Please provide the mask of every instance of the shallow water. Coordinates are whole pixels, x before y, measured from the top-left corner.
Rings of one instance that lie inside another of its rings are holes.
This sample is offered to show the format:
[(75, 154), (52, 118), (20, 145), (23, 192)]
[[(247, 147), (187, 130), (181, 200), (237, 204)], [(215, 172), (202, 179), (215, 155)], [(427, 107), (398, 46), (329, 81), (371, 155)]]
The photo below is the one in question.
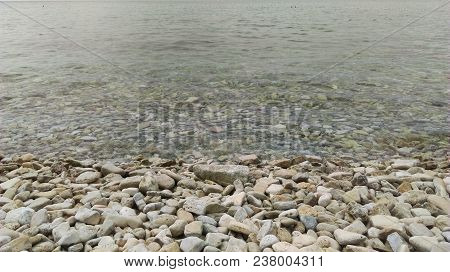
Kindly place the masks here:
[(366, 47), (444, 2), (413, 0), (388, 1), (351, 0), (287, 1), (264, 0), (258, 1), (171, 0), (165, 1), (99, 2), (6, 2), (11, 6), (28, 15), (42, 25), (0, 4), (0, 151), (7, 154), (26, 152), (49, 155), (54, 154), (78, 157), (117, 158), (129, 155), (159, 153), (165, 156), (193, 152), (220, 154), (253, 152), (278, 155), (301, 152), (330, 155), (346, 154), (366, 158), (374, 158), (412, 152), (444, 151), (448, 146), (448, 23), (449, 5), (439, 10), (309, 82), (305, 81), (330, 66)]

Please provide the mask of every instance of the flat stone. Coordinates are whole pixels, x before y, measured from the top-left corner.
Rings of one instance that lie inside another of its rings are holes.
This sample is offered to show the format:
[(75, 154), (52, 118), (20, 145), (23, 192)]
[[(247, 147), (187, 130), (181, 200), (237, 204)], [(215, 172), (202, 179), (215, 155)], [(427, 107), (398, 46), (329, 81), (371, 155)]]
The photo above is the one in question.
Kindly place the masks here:
[(61, 239), (58, 240), (58, 245), (63, 246), (67, 246), (75, 244), (82, 242), (81, 241), (80, 235), (78, 231), (74, 229), (71, 229), (62, 235)]
[(101, 178), (101, 173), (92, 171), (82, 172), (75, 180), (75, 183), (82, 184), (86, 184), (93, 183), (97, 181)]
[(251, 155), (244, 155), (239, 157), (240, 164), (245, 165), (257, 164), (259, 161), (258, 156), (254, 154), (249, 154)]
[(10, 242), (11, 241), (11, 237), (7, 236), (0, 236), (0, 247), (1, 247)]
[(261, 240), (259, 245), (261, 249), (263, 249), (267, 247), (271, 247), (274, 244), (280, 242), (278, 238), (274, 235), (265, 235)]
[(269, 186), (272, 184), (278, 183), (278, 180), (272, 178), (268, 178), (264, 177), (257, 180), (253, 189), (256, 193), (257, 192), (261, 194), (264, 194)]
[(25, 235), (22, 235), (17, 238), (14, 239), (1, 247), (0, 248), (0, 252), (16, 252), (25, 251), (31, 249), (32, 245), (32, 244), (29, 237)]
[(298, 252), (299, 250), (298, 248), (293, 245), (286, 242), (279, 242), (272, 245), (272, 249), (276, 252)]
[(266, 190), (265, 192), (270, 195), (276, 195), (281, 193), (284, 189), (284, 187), (282, 185), (278, 184), (271, 184)]
[(111, 163), (107, 163), (103, 165), (102, 164), (101, 171), (102, 175), (105, 176), (109, 174), (117, 174), (123, 176), (124, 176), (125, 172), (122, 168), (118, 167)]
[(321, 195), (318, 200), (318, 205), (323, 206), (321, 207), (325, 207), (327, 206), (331, 203), (332, 199), (332, 195), (330, 193), (326, 193), (322, 195)]
[(101, 215), (96, 211), (91, 210), (86, 208), (80, 208), (75, 215), (75, 219), (86, 224), (93, 225), (98, 225), (101, 219)]
[(234, 206), (241, 206), (243, 205), (246, 198), (246, 193), (244, 192), (240, 192), (238, 193), (228, 197), (224, 203), (225, 206), (230, 205), (230, 204)]
[(64, 235), (68, 232), (70, 228), (70, 224), (68, 222), (65, 222), (61, 223), (56, 226), (55, 225), (51, 231), (53, 236), (54, 241), (57, 241), (61, 239), (63, 235)]
[(42, 242), (37, 244), (32, 247), (31, 251), (34, 252), (50, 252), (54, 250), (56, 246), (56, 244), (50, 241), (45, 241), (47, 242)]
[(194, 236), (199, 237), (202, 235), (203, 231), (203, 223), (200, 221), (193, 221), (185, 226), (184, 233), (185, 236), (187, 237)]
[(393, 169), (406, 170), (415, 166), (419, 163), (419, 161), (415, 159), (394, 159), (392, 164), (391, 166)]
[(199, 216), (198, 215), (197, 220), (203, 222), (205, 224), (209, 224), (215, 226), (217, 226), (217, 222), (214, 218), (207, 216)]
[(327, 236), (322, 236), (318, 237), (316, 242), (314, 243), (321, 248), (331, 248), (335, 250), (340, 250), (341, 248), (338, 242), (332, 238)]
[(53, 202), (49, 199), (45, 197), (41, 197), (36, 199), (35, 199), (27, 206), (30, 208), (36, 211), (37, 211), (48, 205), (52, 203)]
[(163, 190), (165, 189), (170, 190), (174, 188), (176, 184), (175, 180), (169, 176), (165, 174), (161, 174), (155, 176), (156, 181), (160, 189)]
[(164, 225), (170, 226), (178, 219), (177, 216), (168, 214), (160, 214), (162, 215), (158, 215), (150, 221), (150, 223), (149, 227), (152, 228), (158, 228)]
[(430, 252), (432, 248), (438, 244), (438, 240), (434, 237), (422, 236), (415, 236), (409, 238), (409, 242), (417, 251), (426, 252)]
[(173, 237), (177, 237), (181, 236), (184, 232), (185, 226), (187, 225), (187, 221), (182, 219), (177, 219), (174, 223), (169, 226), (169, 230), (170, 230)]
[(216, 184), (207, 184), (203, 187), (203, 191), (207, 194), (216, 193), (222, 193), (224, 189), (224, 187), (220, 185)]
[(90, 203), (95, 200), (102, 198), (102, 195), (100, 191), (90, 191), (92, 192), (87, 192), (87, 194), (83, 196), (83, 198), (79, 201), (84, 204)]
[(228, 209), (224, 206), (218, 203), (207, 203), (205, 209), (205, 214), (223, 213), (227, 211)]
[(231, 236), (228, 241), (227, 246), (225, 250), (227, 252), (247, 252), (248, 250), (247, 244), (244, 240), (238, 239), (235, 238)]
[(316, 227), (318, 223), (316, 218), (314, 216), (304, 215), (300, 215), (300, 220), (304, 225), (307, 231), (308, 230), (314, 230)]
[(450, 231), (444, 231), (446, 232), (442, 232), (442, 235), (447, 242), (450, 242)]
[(45, 209), (40, 209), (40, 210), (34, 213), (31, 219), (30, 224), (31, 227), (37, 227), (43, 224), (48, 222), (48, 211)]
[(401, 252), (404, 245), (408, 246), (407, 245), (406, 241), (396, 232), (394, 232), (387, 236), (387, 241), (394, 252)]
[(26, 207), (22, 207), (10, 211), (6, 214), (5, 221), (18, 222), (16, 223), (22, 224), (20, 225), (30, 224), (32, 216), (33, 216), (35, 212), (33, 209)]
[(367, 231), (367, 227), (359, 220), (355, 220), (348, 226), (343, 229), (346, 231), (347, 231), (360, 234), (365, 234)]
[(243, 207), (239, 207), (236, 211), (234, 215), (234, 218), (239, 222), (243, 222), (248, 216), (247, 210), (244, 208)]
[(336, 240), (341, 246), (350, 245), (357, 245), (361, 243), (367, 239), (365, 236), (360, 234), (342, 230), (340, 229), (336, 229), (333, 234)]
[(278, 177), (286, 179), (290, 179), (295, 175), (297, 174), (297, 171), (289, 169), (282, 169), (274, 171), (273, 175), (274, 177)]
[(271, 233), (273, 229), (273, 222), (270, 220), (263, 220), (262, 223), (261, 227), (258, 232), (257, 235), (257, 240), (259, 241), (265, 236)]
[(447, 197), (447, 200), (446, 198), (435, 195), (428, 195), (427, 198), (428, 202), (432, 204), (437, 207), (443, 211), (448, 215), (450, 215), (450, 201)]
[(100, 227), (98, 231), (98, 235), (101, 236), (107, 236), (113, 233), (114, 232), (115, 224), (112, 220), (105, 220), (101, 226)]
[(159, 251), (160, 252), (181, 252), (181, 250), (179, 244), (176, 242), (172, 242), (172, 243), (165, 245), (163, 245)]
[(317, 239), (316, 238), (309, 235), (307, 235), (299, 233), (294, 232), (294, 234), (292, 240), (292, 245), (293, 245), (298, 248), (302, 248), (313, 244), (315, 243)]
[(287, 168), (291, 166), (292, 165), (292, 161), (290, 159), (284, 158), (282, 159), (274, 160), (269, 163), (272, 165), (277, 166), (283, 168)]
[(433, 237), (434, 235), (432, 231), (427, 228), (424, 224), (418, 223), (412, 223), (406, 226), (406, 228), (407, 232), (412, 236), (424, 236)]
[[(328, 223), (320, 223), (316, 226), (316, 230), (319, 231), (326, 231), (332, 233), (337, 229), (340, 228), (334, 224)], [(354, 231), (346, 229), (347, 227), (343, 229), (345, 230), (355, 232), (357, 231)]]
[(414, 208), (410, 210), (413, 216), (417, 217), (424, 216), (431, 216), (431, 213), (427, 210), (423, 208)]
[(286, 210), (293, 209), (297, 207), (297, 205), (295, 201), (278, 201), (273, 203), (273, 209), (278, 210)]
[(237, 179), (245, 182), (248, 178), (249, 174), (249, 169), (247, 166), (237, 165), (195, 165), (193, 168), (194, 174), (201, 179), (206, 180), (210, 180), (215, 182), (223, 186), (231, 184)]
[(183, 209), (189, 212), (199, 215), (204, 215), (206, 212), (206, 207), (208, 203), (208, 199), (202, 198), (191, 197), (187, 198), (183, 206)]
[(208, 246), (211, 246), (216, 248), (220, 248), (220, 247), (223, 243), (224, 242), (229, 240), (230, 238), (230, 236), (220, 233), (209, 233), (206, 235), (206, 239), (205, 241)]
[(4, 191), (5, 191), (16, 186), (21, 180), (21, 178), (20, 177), (16, 177), (11, 179), (10, 179), (4, 182), (0, 183), (0, 188)]
[(228, 229), (232, 231), (246, 235), (253, 233), (253, 231), (250, 227), (243, 223), (238, 222), (233, 220), (228, 226)]
[(181, 240), (180, 247), (181, 251), (186, 252), (201, 252), (206, 245), (206, 244), (204, 241), (197, 237), (188, 237), (186, 238)]
[(203, 250), (203, 252), (221, 252), (221, 250), (215, 247), (210, 246), (206, 246)]
[(279, 218), (287, 217), (288, 218), (297, 219), (299, 215), (297, 209), (290, 209), (285, 211), (284, 211), (279, 214)]
[(433, 245), (432, 249), (431, 247), (431, 252), (450, 252), (450, 243), (446, 242), (440, 242), (436, 245)]
[(370, 216), (369, 221), (372, 226), (379, 229), (390, 228), (396, 229), (401, 228), (399, 219), (395, 217), (386, 215), (373, 215), (375, 216)]
[(124, 180), (120, 181), (119, 188), (120, 189), (122, 190), (128, 188), (138, 188), (140, 184), (144, 178), (140, 176), (133, 176), (123, 179)]
[(158, 191), (159, 187), (157, 182), (155, 178), (153, 176), (151, 172), (146, 172), (140, 182), (138, 186), (140, 192), (145, 195), (148, 191)]
[(126, 227), (128, 226), (132, 228), (136, 228), (141, 227), (143, 223), (141, 219), (137, 216), (134, 217), (117, 215), (107, 215), (105, 219), (106, 220), (111, 220), (114, 224), (115, 226), (122, 227)]
[(295, 174), (291, 179), (295, 182), (297, 183), (304, 182), (308, 182), (309, 178), (309, 174), (307, 173), (299, 173)]
[(81, 242), (85, 243), (86, 242), (96, 237), (98, 232), (97, 226), (85, 225), (81, 225), (78, 230)]

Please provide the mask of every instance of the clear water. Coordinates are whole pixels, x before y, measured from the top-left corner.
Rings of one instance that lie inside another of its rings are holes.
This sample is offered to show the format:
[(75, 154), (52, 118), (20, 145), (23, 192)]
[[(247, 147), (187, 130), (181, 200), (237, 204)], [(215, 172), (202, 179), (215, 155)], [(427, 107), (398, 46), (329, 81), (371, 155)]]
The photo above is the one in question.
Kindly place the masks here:
[(404, 152), (443, 152), (448, 146), (448, 66), (449, 62), (448, 5), (310, 81), (305, 81), (330, 66), (364, 48), (446, 1), (398, 0), (322, 0), (312, 1), (238, 0), (227, 1), (207, 0), (130, 1), (5, 2), (30, 17), (41, 25), (0, 3), (0, 151), (7, 154), (29, 152), (49, 156), (53, 155), (81, 157), (116, 158), (141, 154), (157, 153), (168, 156), (197, 151), (214, 154), (245, 153), (253, 152), (277, 155), (302, 152), (331, 155), (345, 154), (367, 158), (376, 158)]

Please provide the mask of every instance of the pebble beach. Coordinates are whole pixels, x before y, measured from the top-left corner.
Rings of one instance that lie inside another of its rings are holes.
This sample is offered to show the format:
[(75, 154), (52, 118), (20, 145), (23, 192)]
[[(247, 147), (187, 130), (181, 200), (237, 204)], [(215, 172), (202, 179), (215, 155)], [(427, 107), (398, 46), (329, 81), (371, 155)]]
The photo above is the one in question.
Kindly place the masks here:
[(408, 157), (394, 156), (388, 160), (355, 161), (348, 158), (322, 157), (311, 155), (300, 155), (272, 160), (253, 154), (238, 156), (224, 161), (208, 158), (186, 158), (168, 159), (140, 156), (120, 163), (66, 158), (42, 159), (31, 154), (0, 156), (0, 251), (69, 252), (275, 252), (332, 252), (336, 251), (367, 252), (450, 251), (450, 175), (448, 158), (423, 156)]

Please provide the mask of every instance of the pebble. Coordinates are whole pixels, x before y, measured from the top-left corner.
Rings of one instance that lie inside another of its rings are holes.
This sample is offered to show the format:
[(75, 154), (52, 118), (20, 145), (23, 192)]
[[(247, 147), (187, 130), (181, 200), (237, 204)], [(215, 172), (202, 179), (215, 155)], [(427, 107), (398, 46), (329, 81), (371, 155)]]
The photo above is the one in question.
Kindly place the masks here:
[(233, 165), (195, 165), (193, 168), (194, 174), (199, 178), (205, 180), (210, 180), (215, 182), (223, 186), (231, 184), (237, 179), (243, 181), (247, 181), (249, 174), (249, 169), (247, 166)]
[(97, 181), (101, 178), (101, 173), (92, 171), (88, 171), (80, 174), (75, 180), (76, 183), (81, 184), (88, 184), (93, 183)]
[(185, 225), (184, 231), (184, 235), (187, 237), (194, 236), (199, 237), (202, 235), (203, 231), (203, 222), (199, 221), (194, 221)]
[(146, 172), (138, 185), (139, 191), (143, 194), (145, 195), (148, 191), (157, 191), (158, 189), (158, 185), (155, 179), (151, 173), (152, 172)]
[(404, 246), (408, 247), (407, 246), (407, 244), (405, 240), (396, 232), (394, 232), (387, 236), (387, 241), (394, 252), (400, 252), (404, 250)]
[(318, 205), (323, 206), (321, 207), (326, 207), (331, 203), (332, 199), (332, 195), (330, 193), (326, 193), (322, 195), (321, 195), (318, 200)]
[(406, 228), (407, 232), (412, 236), (426, 236), (433, 237), (434, 235), (432, 231), (427, 228), (424, 224), (416, 223), (412, 223), (406, 226)]
[(230, 237), (227, 243), (227, 245), (225, 251), (228, 252), (248, 252), (248, 248), (247, 243), (243, 240), (232, 237)]
[(427, 252), (431, 251), (432, 248), (438, 244), (438, 240), (434, 237), (422, 236), (414, 236), (409, 238), (409, 243), (418, 251)]
[(271, 247), (274, 244), (280, 242), (278, 238), (274, 235), (265, 235), (261, 240), (259, 244), (260, 248), (263, 249), (267, 247)]
[(107, 163), (101, 166), (101, 172), (103, 176), (107, 176), (109, 174), (117, 174), (121, 176), (123, 176), (125, 175), (125, 171), (122, 168), (118, 167), (111, 163)]
[(336, 240), (341, 246), (350, 245), (357, 245), (361, 243), (367, 239), (365, 236), (358, 233), (351, 232), (339, 229), (336, 229), (333, 234)]
[(96, 211), (91, 210), (86, 208), (80, 208), (75, 215), (75, 219), (81, 222), (91, 225), (96, 225), (100, 222), (101, 218), (100, 214)]
[(274, 244), (273, 243), (272, 247), (275, 252), (298, 252), (299, 250), (298, 248), (291, 244), (286, 242), (279, 242)]
[(201, 252), (206, 245), (206, 244), (204, 241), (197, 237), (188, 237), (181, 240), (180, 247), (181, 251), (186, 252)]
[(6, 214), (5, 221), (9, 221), (16, 222), (22, 225), (30, 224), (32, 217), (33, 216), (35, 212), (33, 209), (26, 207), (22, 207), (10, 211)]
[(224, 242), (229, 240), (230, 238), (230, 236), (220, 233), (208, 233), (206, 236), (206, 237), (205, 241), (208, 246), (213, 246), (211, 247), (219, 248), (223, 243)]
[(48, 222), (48, 211), (45, 209), (40, 209), (40, 210), (34, 213), (30, 221), (30, 226), (33, 227), (38, 227), (43, 224)]
[(304, 225), (307, 231), (308, 230), (314, 230), (316, 227), (318, 223), (316, 218), (314, 216), (304, 215), (300, 215), (300, 220)]
[(232, 231), (246, 235), (249, 235), (254, 232), (253, 231), (250, 227), (243, 223), (238, 222), (233, 220), (233, 221), (230, 222), (228, 226), (228, 229)]
[(160, 189), (163, 190), (165, 189), (170, 190), (174, 188), (176, 183), (175, 184), (175, 180), (169, 176), (164, 174), (160, 174), (155, 176), (156, 181)]

